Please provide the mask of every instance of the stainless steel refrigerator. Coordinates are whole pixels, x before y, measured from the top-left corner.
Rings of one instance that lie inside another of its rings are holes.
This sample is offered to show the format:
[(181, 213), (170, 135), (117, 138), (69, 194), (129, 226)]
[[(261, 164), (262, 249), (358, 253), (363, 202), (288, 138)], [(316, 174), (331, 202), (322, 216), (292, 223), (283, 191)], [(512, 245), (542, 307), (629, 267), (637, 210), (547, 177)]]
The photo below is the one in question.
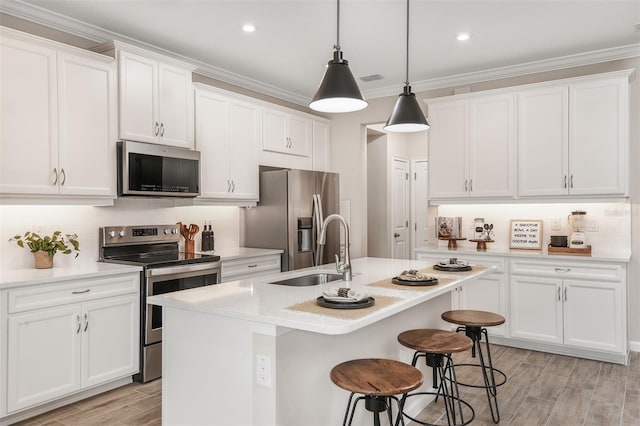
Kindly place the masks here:
[(244, 245), (248, 247), (283, 249), (282, 262), (282, 271), (286, 271), (335, 262), (334, 256), (340, 253), (340, 228), (337, 222), (329, 224), (326, 242), (321, 252), (317, 252), (316, 242), (322, 222), (330, 214), (339, 213), (339, 174), (299, 170), (283, 169), (281, 170), (261, 170), (259, 179), (260, 197), (257, 207), (246, 209), (244, 216)]

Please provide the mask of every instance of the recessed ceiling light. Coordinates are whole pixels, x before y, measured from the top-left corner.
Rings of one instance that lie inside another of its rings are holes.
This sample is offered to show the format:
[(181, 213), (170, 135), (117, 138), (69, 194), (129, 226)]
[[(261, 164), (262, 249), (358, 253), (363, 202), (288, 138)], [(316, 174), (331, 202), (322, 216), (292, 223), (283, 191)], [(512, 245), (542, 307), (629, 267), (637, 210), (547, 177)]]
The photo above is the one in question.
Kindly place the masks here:
[(471, 37), (472, 36), (468, 33), (459, 33), (456, 37), (457, 40), (460, 41), (466, 41), (470, 39)]
[(256, 29), (256, 27), (252, 24), (247, 23), (249, 24), (244, 24), (242, 28), (244, 32), (254, 32)]

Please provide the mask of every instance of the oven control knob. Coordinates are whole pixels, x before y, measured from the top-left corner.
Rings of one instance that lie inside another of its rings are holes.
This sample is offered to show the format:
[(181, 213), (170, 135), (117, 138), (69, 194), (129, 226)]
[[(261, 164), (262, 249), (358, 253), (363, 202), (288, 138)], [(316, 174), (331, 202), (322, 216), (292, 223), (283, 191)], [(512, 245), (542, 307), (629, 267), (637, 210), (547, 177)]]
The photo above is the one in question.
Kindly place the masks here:
[(116, 232), (114, 231), (109, 231), (108, 233), (108, 237), (110, 238), (114, 238), (116, 236)]
[(124, 230), (120, 230), (118, 234), (120, 238), (121, 237), (125, 237), (126, 233)]
[(172, 228), (171, 231), (171, 233), (175, 235), (175, 234), (179, 233), (178, 232), (177, 228)]
[(165, 235), (169, 235), (170, 234), (170, 230), (167, 228), (165, 228), (163, 232), (164, 232)]

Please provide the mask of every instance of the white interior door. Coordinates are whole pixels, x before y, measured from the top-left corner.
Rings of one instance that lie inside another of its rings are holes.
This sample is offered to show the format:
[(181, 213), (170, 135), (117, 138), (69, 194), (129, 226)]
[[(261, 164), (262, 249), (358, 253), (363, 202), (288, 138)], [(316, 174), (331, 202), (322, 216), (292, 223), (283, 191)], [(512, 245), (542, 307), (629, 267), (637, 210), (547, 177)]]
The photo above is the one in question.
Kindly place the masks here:
[(392, 242), (392, 257), (396, 259), (409, 259), (409, 237), (408, 233), (409, 215), (409, 182), (408, 178), (409, 172), (409, 165), (407, 159), (394, 158), (392, 167), (391, 200), (392, 200), (391, 211), (392, 231), (393, 235)]
[(412, 216), (412, 221), (413, 225), (411, 229), (412, 237), (412, 249), (424, 246), (428, 243), (429, 228), (428, 223), (428, 163), (426, 159), (416, 159), (412, 161), (412, 172), (413, 180), (411, 188)]

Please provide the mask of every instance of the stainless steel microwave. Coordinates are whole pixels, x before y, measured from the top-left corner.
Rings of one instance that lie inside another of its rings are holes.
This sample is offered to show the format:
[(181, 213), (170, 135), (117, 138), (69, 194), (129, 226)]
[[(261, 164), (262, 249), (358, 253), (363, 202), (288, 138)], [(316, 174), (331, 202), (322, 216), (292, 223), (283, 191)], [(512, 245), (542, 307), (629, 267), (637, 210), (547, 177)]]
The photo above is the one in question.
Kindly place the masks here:
[(155, 144), (127, 141), (117, 143), (118, 171), (118, 196), (151, 196), (174, 197), (195, 197), (200, 195), (200, 152), (186, 149)]

